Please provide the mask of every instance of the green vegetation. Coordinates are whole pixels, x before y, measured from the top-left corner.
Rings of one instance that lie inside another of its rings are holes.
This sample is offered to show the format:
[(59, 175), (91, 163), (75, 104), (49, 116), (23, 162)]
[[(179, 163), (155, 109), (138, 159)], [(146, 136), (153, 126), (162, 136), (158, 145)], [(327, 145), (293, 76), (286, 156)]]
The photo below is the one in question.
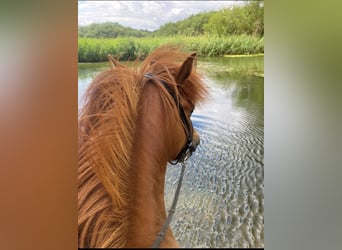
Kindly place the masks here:
[(192, 52), (196, 51), (199, 56), (222, 56), (226, 54), (256, 54), (264, 52), (264, 46), (263, 37), (261, 38), (244, 35), (237, 36), (224, 37), (212, 36), (188, 37), (179, 36), (175, 37), (139, 38), (94, 39), (86, 38), (80, 38), (78, 42), (78, 62), (99, 62), (107, 60), (107, 55), (110, 54), (114, 55), (119, 60), (128, 60), (143, 59), (154, 49), (164, 44), (168, 44), (182, 47), (186, 51)]
[(78, 37), (81, 38), (107, 38), (128, 37), (143, 37), (149, 34), (151, 32), (146, 31), (133, 29), (134, 28), (125, 27), (117, 23), (105, 22), (107, 23), (96, 24), (98, 23), (91, 24), (87, 26), (80, 26), (78, 29)]
[(168, 23), (160, 27), (159, 30), (155, 31), (152, 35), (159, 36), (164, 36), (181, 35), (185, 36), (212, 35), (223, 37), (233, 35), (239, 35), (243, 34), (256, 36), (260, 37), (264, 35), (264, 7), (258, 2), (254, 1), (244, 6), (237, 6), (231, 9), (223, 9), (219, 11), (215, 11), (194, 15), (184, 20), (173, 23)]
[(208, 56), (241, 55), (258, 54), (264, 52), (264, 40), (263, 36), (264, 32), (263, 6), (258, 2), (252, 2), (244, 6), (198, 14), (181, 21), (166, 24), (162, 26), (156, 31), (152, 32), (132, 29), (124, 27), (116, 23), (93, 24), (88, 26), (79, 27), (78, 52), (78, 62), (96, 62), (107, 61), (107, 55), (111, 54), (119, 60), (128, 60), (143, 59), (154, 49), (165, 44), (169, 44), (183, 47), (184, 50), (191, 52), (196, 51), (199, 56)]

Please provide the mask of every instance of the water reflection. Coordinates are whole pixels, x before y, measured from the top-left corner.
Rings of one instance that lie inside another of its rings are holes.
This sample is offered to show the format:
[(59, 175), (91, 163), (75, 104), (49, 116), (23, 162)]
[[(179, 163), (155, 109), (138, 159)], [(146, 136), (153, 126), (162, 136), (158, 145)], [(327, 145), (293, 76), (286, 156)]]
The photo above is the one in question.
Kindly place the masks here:
[[(196, 108), (192, 117), (194, 127), (199, 131), (201, 138), (201, 143), (194, 154), (188, 161), (176, 212), (171, 224), (175, 237), (183, 247), (224, 247), (228, 248), (259, 247), (264, 247), (264, 140), (264, 109), (263, 56), (253, 58), (216, 58), (200, 59), (196, 68), (205, 76), (205, 80), (210, 88), (210, 99), (204, 104)], [(109, 67), (109, 63), (79, 64), (79, 106), (81, 102), (81, 95), (96, 73)], [(166, 178), (165, 201), (168, 209), (171, 205), (180, 172), (180, 166), (168, 166)]]

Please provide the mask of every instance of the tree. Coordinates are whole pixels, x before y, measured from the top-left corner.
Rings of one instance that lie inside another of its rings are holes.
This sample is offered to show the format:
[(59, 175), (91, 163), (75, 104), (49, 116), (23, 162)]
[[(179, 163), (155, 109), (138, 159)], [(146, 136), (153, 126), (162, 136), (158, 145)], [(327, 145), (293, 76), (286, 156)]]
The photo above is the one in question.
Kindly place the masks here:
[(204, 31), (208, 34), (212, 34), (220, 36), (235, 35), (245, 34), (250, 35), (259, 36), (263, 36), (264, 30), (263, 6), (260, 5), (259, 2), (252, 2), (244, 6), (239, 7), (235, 7), (231, 9), (224, 9), (220, 11), (214, 13), (209, 19), (208, 23), (204, 25)]

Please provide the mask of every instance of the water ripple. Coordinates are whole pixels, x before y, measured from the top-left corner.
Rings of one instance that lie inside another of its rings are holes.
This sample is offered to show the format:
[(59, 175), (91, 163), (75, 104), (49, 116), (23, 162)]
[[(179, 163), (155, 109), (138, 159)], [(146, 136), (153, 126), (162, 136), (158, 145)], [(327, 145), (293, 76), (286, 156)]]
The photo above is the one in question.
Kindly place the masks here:
[[(210, 103), (206, 106), (196, 111), (192, 117), (193, 124), (200, 134), (201, 142), (193, 156), (188, 161), (176, 214), (171, 224), (175, 237), (183, 247), (210, 247), (242, 248), (247, 247), (252, 248), (264, 247), (264, 189), (263, 185), (264, 169), (263, 116), (241, 109), (231, 108), (231, 102), (221, 90), (221, 97), (219, 92), (215, 92), (215, 103)], [(170, 207), (178, 180), (180, 170), (179, 166), (169, 166), (167, 171), (165, 196), (166, 206)]]

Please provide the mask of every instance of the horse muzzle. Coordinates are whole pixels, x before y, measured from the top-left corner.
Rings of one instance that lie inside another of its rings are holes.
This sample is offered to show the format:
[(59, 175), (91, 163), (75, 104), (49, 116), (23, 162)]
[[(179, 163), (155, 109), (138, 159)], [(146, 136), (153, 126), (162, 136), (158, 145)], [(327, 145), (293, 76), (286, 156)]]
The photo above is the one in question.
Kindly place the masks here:
[(191, 156), (193, 152), (195, 152), (197, 147), (200, 143), (200, 137), (197, 131), (194, 128), (193, 133), (192, 140), (190, 144), (188, 146), (188, 150), (187, 148), (186, 155), (185, 160), (186, 160)]
[(200, 143), (200, 137), (197, 131), (197, 130), (194, 129), (193, 131), (193, 135), (191, 149), (189, 149), (193, 152), (195, 152), (195, 151), (197, 147)]
[(172, 165), (176, 165), (179, 162), (184, 162), (190, 158), (193, 152), (195, 152), (195, 151), (197, 147), (200, 143), (200, 138), (198, 132), (194, 129), (192, 134), (193, 135), (189, 137), (187, 142), (181, 151), (180, 151), (175, 160), (171, 161), (168, 162), (172, 164)]

